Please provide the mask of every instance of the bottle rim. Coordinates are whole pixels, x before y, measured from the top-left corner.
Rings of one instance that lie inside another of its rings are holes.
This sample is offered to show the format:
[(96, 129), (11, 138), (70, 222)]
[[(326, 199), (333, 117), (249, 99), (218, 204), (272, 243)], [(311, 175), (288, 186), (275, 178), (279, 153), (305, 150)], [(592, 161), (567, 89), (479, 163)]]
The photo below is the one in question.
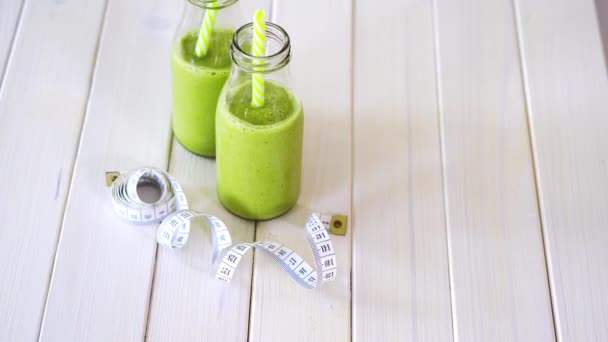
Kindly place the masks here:
[[(225, 8), (230, 6), (239, 1), (237, 0), (186, 0), (193, 5), (203, 9), (213, 9), (217, 10)], [(217, 6), (213, 7), (210, 6), (214, 3), (217, 3)]]
[[(282, 68), (289, 63), (291, 56), (291, 41), (287, 32), (280, 26), (274, 23), (266, 22), (266, 32), (267, 40), (271, 40), (279, 43), (280, 47), (277, 51), (265, 56), (255, 56), (241, 46), (243, 42), (252, 40), (253, 34), (253, 23), (248, 23), (242, 26), (234, 33), (231, 46), (231, 57), (235, 65), (236, 65), (248, 72), (267, 73), (275, 71)], [(262, 72), (259, 68), (255, 68), (254, 65), (264, 65)]]

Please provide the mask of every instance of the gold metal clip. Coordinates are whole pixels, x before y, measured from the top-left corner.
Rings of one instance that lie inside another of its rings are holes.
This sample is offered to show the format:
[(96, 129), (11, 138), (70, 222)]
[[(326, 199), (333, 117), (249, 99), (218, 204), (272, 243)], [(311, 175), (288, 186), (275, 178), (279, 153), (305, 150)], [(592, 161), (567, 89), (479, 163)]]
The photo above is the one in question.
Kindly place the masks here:
[(109, 171), (105, 173), (106, 184), (109, 188), (111, 186), (116, 179), (120, 176), (120, 172), (114, 171)]
[(339, 235), (346, 235), (347, 229), (347, 216), (345, 215), (332, 215), (330, 223), (330, 230), (332, 234)]

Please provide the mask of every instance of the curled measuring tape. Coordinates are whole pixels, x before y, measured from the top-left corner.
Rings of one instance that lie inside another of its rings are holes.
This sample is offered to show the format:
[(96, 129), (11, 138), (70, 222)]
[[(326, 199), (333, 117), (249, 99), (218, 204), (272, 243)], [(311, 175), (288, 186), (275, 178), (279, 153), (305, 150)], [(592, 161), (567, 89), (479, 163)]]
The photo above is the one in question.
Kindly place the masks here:
[[(157, 243), (174, 249), (183, 247), (188, 240), (191, 220), (198, 217), (205, 217), (211, 232), (213, 247), (213, 259), (216, 270), (215, 277), (227, 282), (231, 280), (244, 254), (256, 247), (275, 260), (297, 283), (306, 288), (313, 288), (320, 284), (333, 280), (337, 274), (337, 264), (335, 252), (329, 232), (330, 228), (340, 231), (345, 229), (345, 217), (313, 213), (306, 223), (304, 233), (312, 251), (316, 268), (311, 267), (304, 259), (291, 249), (274, 241), (233, 244), (227, 226), (217, 217), (198, 212), (189, 208), (185, 194), (178, 182), (169, 174), (151, 167), (143, 167), (126, 173), (110, 172), (106, 173), (107, 185), (111, 186), (112, 204), (115, 212), (124, 219), (130, 222), (143, 224), (160, 222), (157, 231)], [(137, 191), (139, 186), (150, 184), (158, 188), (160, 192), (160, 198), (153, 203), (147, 203), (140, 198)]]

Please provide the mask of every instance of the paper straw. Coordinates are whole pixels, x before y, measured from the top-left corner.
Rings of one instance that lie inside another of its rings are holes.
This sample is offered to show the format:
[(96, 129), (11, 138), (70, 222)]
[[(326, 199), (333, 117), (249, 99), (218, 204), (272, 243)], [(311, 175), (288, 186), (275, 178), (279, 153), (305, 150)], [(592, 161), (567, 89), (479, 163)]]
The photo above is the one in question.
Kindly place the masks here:
[[(266, 15), (263, 9), (259, 9), (255, 11), (253, 23), (253, 56), (258, 57), (266, 56), (266, 25), (265, 21)], [(264, 99), (265, 85), (264, 74), (261, 72), (254, 72), (252, 75), (252, 107), (260, 107), (264, 106)], [(256, 59), (253, 62), (255, 71), (263, 71), (263, 67), (264, 61)]]
[(217, 9), (210, 9), (217, 7), (217, 0), (209, 4), (209, 8), (206, 9), (204, 17), (203, 22), (200, 29), (197, 42), (195, 49), (195, 53), (197, 57), (204, 57), (207, 53), (209, 46), (211, 36), (215, 22), (215, 20), (217, 13)]

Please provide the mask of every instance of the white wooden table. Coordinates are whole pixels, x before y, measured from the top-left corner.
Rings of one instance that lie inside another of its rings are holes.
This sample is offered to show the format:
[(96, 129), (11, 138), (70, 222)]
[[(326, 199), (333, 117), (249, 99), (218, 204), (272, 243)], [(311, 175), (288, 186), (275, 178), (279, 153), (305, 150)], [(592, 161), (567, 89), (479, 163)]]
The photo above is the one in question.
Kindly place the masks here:
[[(185, 0), (0, 0), (0, 178), (3, 182), (0, 203), (0, 341), (10, 341), (328, 341), (608, 341), (608, 78), (593, 0), (433, 0), (350, 1), (242, 0), (248, 8), (271, 7), (271, 19), (287, 29), (293, 40), (293, 83), (305, 106), (304, 190), (295, 209), (279, 219), (258, 223), (237, 219), (222, 208), (215, 195), (215, 161), (188, 154), (171, 136), (169, 46)], [(108, 170), (126, 170), (146, 164), (167, 170), (181, 182), (194, 208), (223, 218), (238, 241), (277, 239), (306, 252), (301, 226), (311, 210), (347, 213), (350, 220), (347, 237), (334, 237), (341, 271), (336, 282), (313, 291), (302, 290), (264, 255), (248, 256), (231, 285), (211, 279), (210, 238), (202, 222), (197, 222), (187, 248), (175, 252), (156, 247), (154, 227), (138, 227), (121, 221), (112, 211), (102, 173)]]

